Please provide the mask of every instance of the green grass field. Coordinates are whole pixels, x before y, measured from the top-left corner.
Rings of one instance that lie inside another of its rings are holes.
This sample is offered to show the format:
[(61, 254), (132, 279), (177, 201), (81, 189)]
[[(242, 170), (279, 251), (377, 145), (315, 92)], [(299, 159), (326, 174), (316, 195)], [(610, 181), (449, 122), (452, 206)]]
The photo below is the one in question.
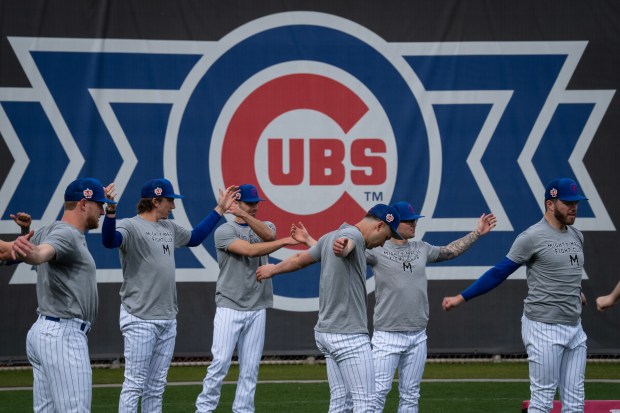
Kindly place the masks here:
[[(421, 390), (420, 411), (426, 413), (496, 413), (521, 412), (521, 401), (529, 398), (529, 384), (527, 380), (527, 364), (523, 362), (497, 363), (429, 363), (426, 367)], [(303, 413), (326, 412), (329, 404), (329, 388), (324, 365), (262, 365), (255, 399), (256, 413)], [(201, 383), (207, 367), (172, 367), (168, 376), (169, 384), (164, 395), (164, 412), (193, 412), (195, 399), (201, 389)], [(586, 372), (586, 398), (591, 399), (620, 399), (620, 363), (589, 363)], [(94, 369), (92, 412), (117, 412), (123, 369)], [(32, 412), (32, 390), (0, 390), (0, 413)], [(0, 371), (0, 388), (28, 387), (32, 385), (32, 372), (28, 370)], [(216, 412), (231, 412), (238, 367), (232, 366), (223, 388), (220, 404)], [(398, 402), (396, 383), (388, 397), (385, 412), (396, 412)], [(467, 382), (457, 381), (465, 379), (475, 379), (483, 381)], [(109, 385), (114, 387), (96, 387), (100, 385)], [(493, 382), (500, 379), (513, 381)]]

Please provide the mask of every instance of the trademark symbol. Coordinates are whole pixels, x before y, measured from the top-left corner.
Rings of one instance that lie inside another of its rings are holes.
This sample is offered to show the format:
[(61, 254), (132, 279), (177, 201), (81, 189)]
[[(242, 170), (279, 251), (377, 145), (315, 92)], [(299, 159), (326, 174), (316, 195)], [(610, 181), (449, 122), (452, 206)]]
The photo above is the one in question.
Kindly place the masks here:
[(369, 201), (377, 202), (378, 201), (383, 201), (383, 192), (377, 192), (371, 191), (369, 192), (364, 192), (364, 193), (366, 196), (366, 200)]

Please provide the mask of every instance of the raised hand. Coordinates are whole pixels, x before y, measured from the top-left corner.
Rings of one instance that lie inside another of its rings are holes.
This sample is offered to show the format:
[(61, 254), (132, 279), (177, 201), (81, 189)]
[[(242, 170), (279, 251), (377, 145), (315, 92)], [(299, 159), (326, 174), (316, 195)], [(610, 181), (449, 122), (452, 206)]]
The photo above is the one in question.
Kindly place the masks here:
[(235, 203), (239, 193), (239, 186), (233, 185), (228, 187), (224, 192), (222, 189), (218, 189), (219, 193), (218, 203), (216, 209), (222, 215), (230, 210), (231, 206)]
[(21, 228), (21, 235), (25, 235), (29, 233), (32, 220), (30, 215), (27, 213), (23, 212), (19, 212), (16, 214), (10, 214), (10, 218), (14, 220), (17, 225)]
[(491, 214), (482, 214), (478, 222), (477, 230), (481, 236), (486, 234), (492, 230), (497, 224), (497, 219), (494, 214), (490, 213)]

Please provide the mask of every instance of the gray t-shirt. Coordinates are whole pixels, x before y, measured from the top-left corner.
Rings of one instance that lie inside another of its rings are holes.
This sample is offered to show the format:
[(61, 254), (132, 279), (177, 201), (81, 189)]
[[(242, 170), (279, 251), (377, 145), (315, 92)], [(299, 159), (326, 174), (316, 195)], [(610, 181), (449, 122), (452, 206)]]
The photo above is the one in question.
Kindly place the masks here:
[[(257, 257), (251, 257), (235, 254), (228, 251), (228, 246), (233, 242), (240, 239), (252, 244), (262, 242), (261, 238), (247, 225), (231, 221), (222, 225), (215, 230), (214, 238), (220, 272), (216, 285), (216, 294), (215, 301), (217, 306), (242, 311), (250, 311), (273, 307), (273, 292), (271, 279), (265, 280), (260, 283), (256, 281), (256, 270), (260, 266), (268, 263), (268, 255)], [(265, 221), (274, 234), (276, 233), (276, 228), (271, 222)]]
[[(310, 256), (316, 261), (321, 261), (318, 321), (314, 329), (319, 332), (335, 333), (368, 334), (367, 319), (367, 307), (365, 242), (361, 233), (356, 227), (345, 223), (337, 230), (323, 235), (313, 247), (309, 249)], [(355, 247), (347, 257), (342, 258), (335, 255), (333, 251), (333, 245), (334, 239), (345, 237), (355, 242)]]
[(147, 221), (139, 216), (117, 221), (116, 228), (123, 238), (119, 251), (123, 274), (123, 283), (120, 290), (121, 301), (125, 309), (132, 315), (146, 320), (175, 319), (178, 309), (175, 276), (175, 264), (174, 249), (179, 247), (186, 246), (191, 236), (191, 231), (167, 219), (163, 219), (156, 222)]
[(514, 242), (507, 256), (511, 260), (519, 264), (527, 264), (527, 272), (528, 294), (524, 302), (524, 314), (531, 320), (548, 323), (573, 324), (579, 322), (581, 311), (581, 302), (580, 295), (584, 261), (583, 246), (583, 236), (581, 232), (570, 226), (565, 230), (559, 230), (553, 227), (544, 218), (520, 234)]
[(37, 276), (37, 284), (38, 314), (62, 318), (76, 318), (93, 323), (96, 319), (98, 308), (98, 297), (95, 262), (87, 247), (85, 235), (73, 226), (63, 221), (57, 221), (38, 230), (30, 241), (35, 245), (48, 244), (54, 248), (55, 252), (54, 258), (48, 262), (36, 266)]
[(376, 303), (374, 311), (374, 329), (382, 331), (416, 331), (426, 329), (429, 317), (429, 307), (428, 303), (426, 267), (427, 262), (435, 262), (440, 252), (440, 247), (433, 246), (423, 241), (410, 240), (406, 244), (400, 245), (388, 240), (383, 247), (379, 247), (366, 251), (367, 263), (372, 267), (375, 278), (375, 289)]

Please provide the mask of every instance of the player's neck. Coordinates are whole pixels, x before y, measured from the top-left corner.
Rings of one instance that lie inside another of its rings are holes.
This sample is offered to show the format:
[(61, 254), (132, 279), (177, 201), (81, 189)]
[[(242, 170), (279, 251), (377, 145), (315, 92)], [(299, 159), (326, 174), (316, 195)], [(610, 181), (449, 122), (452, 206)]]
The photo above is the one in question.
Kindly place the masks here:
[(408, 240), (406, 239), (401, 240), (396, 238), (390, 238), (389, 242), (390, 242), (396, 245), (403, 246), (401, 245), (406, 245), (408, 242)]
[(156, 210), (154, 208), (153, 210), (139, 214), (140, 217), (145, 220), (151, 222), (156, 222), (161, 218), (159, 218)]
[(78, 205), (75, 209), (71, 210), (65, 210), (61, 219), (61, 221), (65, 222), (71, 225), (76, 228), (79, 232), (85, 233), (87, 225), (85, 216), (80, 213), (79, 207)]

